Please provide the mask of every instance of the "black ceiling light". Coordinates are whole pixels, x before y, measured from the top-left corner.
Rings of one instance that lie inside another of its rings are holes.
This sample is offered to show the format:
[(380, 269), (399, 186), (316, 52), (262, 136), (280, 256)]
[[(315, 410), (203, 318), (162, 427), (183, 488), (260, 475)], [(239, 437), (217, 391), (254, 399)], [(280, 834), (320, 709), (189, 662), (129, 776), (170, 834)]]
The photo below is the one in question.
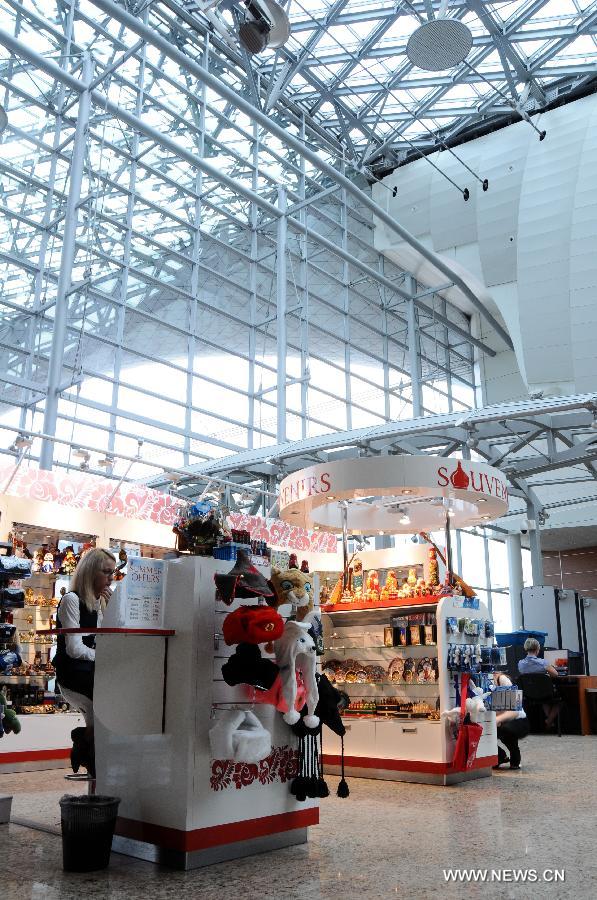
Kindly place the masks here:
[(274, 0), (248, 0), (245, 4), (247, 12), (247, 18), (240, 26), (238, 35), (240, 42), (250, 55), (259, 54), (268, 47), (274, 49), (284, 46), (290, 35), (290, 26), (288, 17), (284, 9)]

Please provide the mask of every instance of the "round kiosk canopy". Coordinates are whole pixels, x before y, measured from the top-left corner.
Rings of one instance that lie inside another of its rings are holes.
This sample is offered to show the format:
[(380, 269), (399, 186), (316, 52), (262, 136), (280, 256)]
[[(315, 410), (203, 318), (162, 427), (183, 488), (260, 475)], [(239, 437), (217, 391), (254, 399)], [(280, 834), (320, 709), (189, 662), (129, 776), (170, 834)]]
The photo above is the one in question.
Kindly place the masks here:
[(429, 456), (408, 456), (404, 455), (346, 459), (305, 468), (286, 477), (280, 484), (280, 515), (283, 520), (305, 528), (341, 532), (343, 511), (346, 506), (348, 531), (353, 534), (392, 533), (409, 533), (442, 529), (449, 515), (451, 526), (457, 528), (483, 524), (506, 513), (508, 508), (508, 487), (502, 472), (483, 463)]

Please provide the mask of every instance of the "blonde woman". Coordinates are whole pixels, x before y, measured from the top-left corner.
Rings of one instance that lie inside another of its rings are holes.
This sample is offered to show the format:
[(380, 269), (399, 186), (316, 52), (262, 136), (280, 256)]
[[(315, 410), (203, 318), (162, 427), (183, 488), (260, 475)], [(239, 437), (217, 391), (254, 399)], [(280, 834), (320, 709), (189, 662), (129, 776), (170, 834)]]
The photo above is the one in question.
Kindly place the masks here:
[[(79, 762), (91, 773), (93, 750), (93, 692), (95, 657), (95, 634), (59, 634), (54, 662), (57, 681), (63, 696), (70, 705), (82, 712), (87, 728), (74, 729), (71, 735), (74, 745), (71, 757), (73, 768), (77, 772)], [(81, 557), (70, 583), (70, 590), (62, 597), (57, 612), (57, 628), (100, 628), (106, 605), (111, 595), (110, 587), (117, 561), (111, 552), (98, 548), (91, 548)]]

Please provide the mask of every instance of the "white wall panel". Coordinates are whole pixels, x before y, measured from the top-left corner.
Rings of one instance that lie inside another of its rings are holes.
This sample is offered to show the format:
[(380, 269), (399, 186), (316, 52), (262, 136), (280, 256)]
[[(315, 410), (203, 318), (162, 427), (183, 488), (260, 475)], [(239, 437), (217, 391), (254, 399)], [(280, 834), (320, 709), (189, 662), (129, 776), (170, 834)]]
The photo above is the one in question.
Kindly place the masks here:
[[(428, 202), (431, 248), (458, 263), (470, 285), (482, 283), (481, 297), (492, 312), (499, 311), (513, 340), (519, 370), (528, 389), (544, 388), (554, 393), (594, 390), (597, 365), (597, 96), (592, 95), (542, 115), (540, 126), (548, 131), (543, 143), (523, 121), (457, 148), (458, 154), (491, 183), (486, 193), (475, 183), (469, 202), (464, 204), (461, 194), (421, 159), (394, 172), (385, 182), (398, 188), (397, 197), (384, 200), (388, 208), (400, 222), (420, 236), (426, 225), (424, 208)], [(386, 229), (376, 232), (376, 246), (400, 264), (403, 253), (412, 265), (413, 251), (397, 243)], [(431, 159), (458, 183), (469, 183), (470, 178), (447, 153), (436, 153)], [(417, 274), (428, 286), (442, 282), (428, 267), (421, 267)], [(501, 391), (498, 383), (503, 375), (496, 371), (494, 388)], [(506, 382), (517, 383), (516, 373), (511, 372)], [(388, 192), (378, 185), (376, 195)], [(420, 188), (420, 197), (412, 196)]]

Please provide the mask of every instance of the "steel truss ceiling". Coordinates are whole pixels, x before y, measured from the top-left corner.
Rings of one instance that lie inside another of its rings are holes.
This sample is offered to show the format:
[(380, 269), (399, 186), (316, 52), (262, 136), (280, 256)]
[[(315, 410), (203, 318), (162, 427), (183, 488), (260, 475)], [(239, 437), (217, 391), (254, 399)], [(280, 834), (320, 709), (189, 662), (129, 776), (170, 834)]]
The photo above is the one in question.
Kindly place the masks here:
[[(343, 166), (317, 131), (293, 114), (271, 120), (242, 99), (242, 82), (233, 76), (230, 63), (194, 32), (183, 53), (146, 3), (134, 18), (120, 5), (84, 0), (0, 0), (0, 83), (8, 120), (0, 151), (0, 427), (0, 451), (7, 465), (14, 459), (14, 438), (27, 432), (34, 441), (25, 456), (35, 461), (52, 440), (56, 465), (73, 466), (73, 447), (91, 452), (90, 470), (98, 472), (98, 454), (112, 474), (133, 478), (276, 442), (282, 432), (290, 439), (445, 410), (465, 411), (474, 405), (478, 385), (477, 354), (497, 352), (472, 332), (470, 316), (378, 254), (373, 246), (374, 205), (365, 179), (346, 180)], [(148, 23), (143, 40), (118, 17), (142, 28)], [(141, 460), (136, 455), (139, 438), (145, 441)]]
[[(518, 118), (512, 106), (520, 104), (529, 113), (538, 112), (574, 91), (597, 81), (597, 2), (590, 0), (451, 0), (446, 14), (464, 21), (473, 32), (473, 49), (464, 63), (449, 71), (430, 73), (413, 67), (406, 55), (406, 41), (418, 25), (439, 13), (440, 0), (287, 0), (284, 4), (291, 22), (291, 38), (283, 48), (252, 57), (237, 55), (216, 36), (211, 39), (245, 83), (246, 93), (258, 107), (270, 112), (302, 113), (315, 132), (326, 134), (330, 148), (339, 148), (351, 165), (370, 176), (415, 155), (438, 148), (438, 137), (447, 144)], [(156, 20), (163, 20), (183, 44), (192, 40), (191, 33), (206, 34), (206, 22), (195, 0), (156, 0), (152, 7)], [(228, 9), (231, 23), (233, 0), (219, 8)]]
[[(508, 528), (516, 528), (514, 522), (524, 516), (544, 524), (547, 519), (573, 507), (580, 507), (580, 521), (592, 521), (597, 495), (597, 393), (568, 397), (511, 402), (473, 410), (465, 414), (444, 414), (330, 435), (231, 456), (198, 466), (181, 474), (178, 491), (189, 496), (198, 496), (211, 478), (213, 486), (222, 478), (227, 484), (227, 499), (233, 508), (265, 512), (273, 507), (277, 483), (289, 473), (311, 465), (353, 456), (420, 454), (477, 459), (504, 470), (510, 485), (510, 512), (499, 524)], [(164, 484), (164, 478), (157, 477), (150, 482), (157, 487)], [(262, 493), (262, 503), (254, 498), (260, 489)]]

